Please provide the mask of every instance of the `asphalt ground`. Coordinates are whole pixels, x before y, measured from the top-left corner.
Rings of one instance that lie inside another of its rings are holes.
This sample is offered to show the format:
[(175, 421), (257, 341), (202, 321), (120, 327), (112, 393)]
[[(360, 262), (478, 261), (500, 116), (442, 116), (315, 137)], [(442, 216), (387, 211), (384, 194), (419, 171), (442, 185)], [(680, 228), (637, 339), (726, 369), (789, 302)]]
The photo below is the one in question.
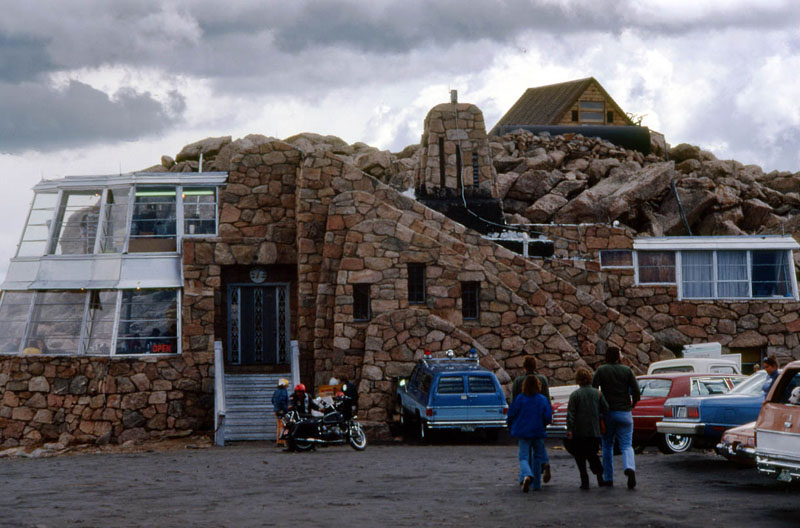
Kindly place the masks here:
[(572, 459), (555, 440), (547, 442), (554, 476), (541, 492), (522, 493), (517, 482), (516, 444), (510, 442), (488, 443), (483, 441), (442, 438), (430, 445), (370, 445), (362, 453), (345, 446), (323, 448), (307, 453), (287, 453), (268, 443), (244, 443), (230, 446), (135, 453), (83, 454), (46, 458), (0, 458), (0, 526), (29, 527), (205, 526), (222, 527), (263, 526), (392, 526), (544, 526), (595, 527), (610, 526), (661, 527), (686, 526), (755, 527), (800, 525), (800, 486), (784, 484), (758, 474), (754, 468), (740, 468), (706, 451), (664, 456), (652, 447), (636, 457), (638, 486), (630, 491), (618, 466), (614, 488), (597, 488), (593, 479), (590, 491), (579, 490), (579, 476)]

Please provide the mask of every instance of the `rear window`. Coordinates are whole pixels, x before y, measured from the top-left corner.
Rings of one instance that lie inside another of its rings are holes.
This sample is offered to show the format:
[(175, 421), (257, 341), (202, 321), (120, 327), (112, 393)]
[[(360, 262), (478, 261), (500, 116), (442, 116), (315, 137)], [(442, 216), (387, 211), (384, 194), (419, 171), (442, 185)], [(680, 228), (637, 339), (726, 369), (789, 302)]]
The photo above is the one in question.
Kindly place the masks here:
[(735, 370), (732, 366), (726, 365), (714, 365), (709, 369), (711, 373), (730, 374), (736, 374)]
[(642, 398), (649, 398), (666, 397), (669, 393), (672, 384), (672, 380), (662, 379), (643, 379), (638, 381), (641, 395)]
[(464, 392), (464, 381), (462, 376), (442, 376), (439, 380), (437, 390), (438, 394), (459, 394)]
[(724, 378), (711, 379), (707, 378), (696, 378), (692, 380), (691, 389), (691, 396), (702, 396), (727, 393), (729, 390), (728, 386)]
[(495, 393), (495, 387), (493, 379), (487, 376), (468, 376), (468, 385), (470, 393)]
[(690, 372), (694, 372), (694, 368), (690, 365), (685, 366), (674, 366), (659, 368), (652, 371), (653, 374), (658, 373), (675, 373)]

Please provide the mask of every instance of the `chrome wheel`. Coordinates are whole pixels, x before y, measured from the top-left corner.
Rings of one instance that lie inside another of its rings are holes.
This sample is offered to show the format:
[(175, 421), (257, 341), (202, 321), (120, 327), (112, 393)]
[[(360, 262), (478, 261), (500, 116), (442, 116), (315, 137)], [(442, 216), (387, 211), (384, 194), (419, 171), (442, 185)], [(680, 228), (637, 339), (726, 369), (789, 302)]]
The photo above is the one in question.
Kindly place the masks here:
[(364, 450), (366, 448), (367, 442), (366, 436), (360, 424), (355, 423), (350, 429), (350, 434), (349, 439), (351, 446), (354, 449), (360, 451)]
[(664, 434), (660, 440), (660, 447), (662, 452), (666, 454), (684, 453), (690, 449), (693, 443), (693, 438), (689, 436), (670, 434)]

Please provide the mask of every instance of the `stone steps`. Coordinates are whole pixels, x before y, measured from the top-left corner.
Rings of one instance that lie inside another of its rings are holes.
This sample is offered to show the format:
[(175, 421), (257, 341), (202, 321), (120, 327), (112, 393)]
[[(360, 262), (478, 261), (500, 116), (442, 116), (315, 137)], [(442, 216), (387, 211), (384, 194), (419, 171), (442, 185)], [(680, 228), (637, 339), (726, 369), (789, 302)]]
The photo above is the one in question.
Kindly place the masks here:
[(227, 411), (224, 424), (226, 441), (261, 440), (271, 440), (275, 438), (276, 432), (276, 423), (271, 399), (280, 378), (289, 377), (285, 374), (225, 374), (225, 395)]

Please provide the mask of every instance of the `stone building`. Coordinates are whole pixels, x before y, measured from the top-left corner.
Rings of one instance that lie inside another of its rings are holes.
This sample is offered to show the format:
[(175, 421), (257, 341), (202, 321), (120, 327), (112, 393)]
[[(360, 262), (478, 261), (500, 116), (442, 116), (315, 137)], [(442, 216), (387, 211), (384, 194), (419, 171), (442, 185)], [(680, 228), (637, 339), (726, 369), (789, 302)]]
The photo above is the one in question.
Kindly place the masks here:
[[(484, 210), (502, 215), (482, 115), (474, 105), (450, 104), (435, 106), (426, 119), (422, 153), (413, 169), (418, 200), (405, 195), (359, 169), (334, 149), (299, 146), (264, 136), (248, 136), (226, 151), (224, 172), (139, 173), (104, 177), (74, 177), (38, 183), (29, 219), (0, 298), (0, 447), (46, 441), (117, 442), (167, 437), (217, 429), (229, 439), (269, 437), (268, 401), (275, 378), (289, 375), (313, 387), (344, 377), (359, 384), (359, 414), (374, 435), (386, 435), (395, 418), (396, 377), (408, 375), (425, 348), (433, 351), (478, 349), (481, 363), (495, 372), (505, 387), (521, 370), (525, 355), (535, 355), (553, 384), (572, 383), (577, 366), (598, 366), (607, 343), (621, 347), (636, 370), (672, 353), (655, 338), (668, 315), (676, 329), (699, 328), (690, 340), (739, 335), (738, 306), (714, 311), (717, 303), (674, 300), (670, 284), (652, 286), (635, 283), (635, 267), (600, 268), (589, 263), (607, 249), (638, 251), (632, 234), (606, 227), (549, 227), (580, 230), (576, 247), (562, 246), (566, 236), (556, 239), (557, 260), (527, 259), (450, 217), (455, 209), (428, 207), (425, 200), (461, 198), (461, 212), (485, 220)], [(786, 309), (772, 324), (793, 328), (790, 306), (796, 299), (796, 284), (791, 283), (793, 299), (768, 299)], [(781, 347), (795, 347), (787, 329)], [(756, 318), (766, 315), (742, 301)], [(574, 260), (575, 251), (593, 258)]]

